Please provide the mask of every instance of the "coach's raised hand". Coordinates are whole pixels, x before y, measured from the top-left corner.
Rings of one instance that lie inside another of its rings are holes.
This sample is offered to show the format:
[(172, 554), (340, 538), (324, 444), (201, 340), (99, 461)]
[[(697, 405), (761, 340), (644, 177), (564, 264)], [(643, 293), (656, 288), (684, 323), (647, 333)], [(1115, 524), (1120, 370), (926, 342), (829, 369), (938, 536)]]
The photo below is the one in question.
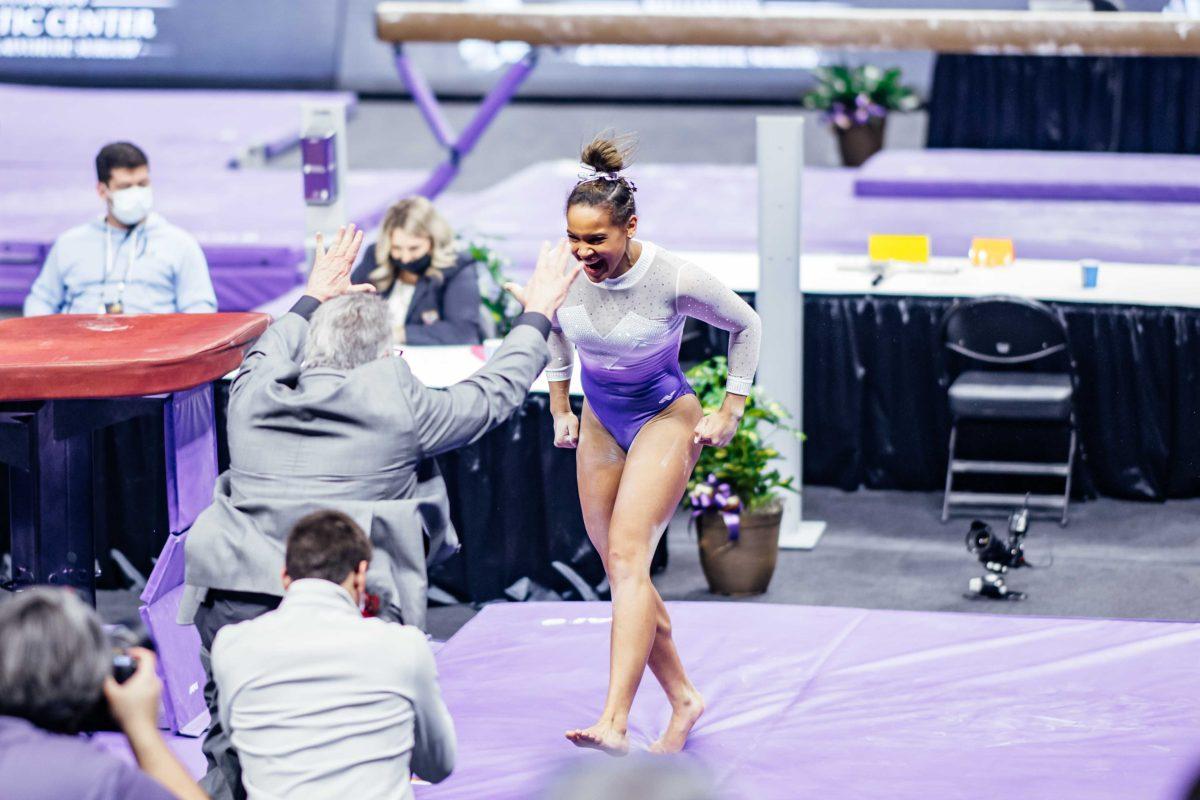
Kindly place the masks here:
[(561, 240), (552, 249), (548, 243), (543, 243), (534, 272), (525, 286), (521, 287), (514, 283), (507, 283), (504, 288), (520, 302), (527, 312), (540, 313), (551, 319), (564, 300), (571, 285), (580, 273), (581, 266), (574, 258), (566, 240)]
[(339, 228), (337, 235), (330, 247), (326, 250), (323, 234), (317, 233), (314, 262), (310, 272), (305, 293), (322, 302), (349, 292), (372, 292), (376, 289), (370, 284), (351, 285), (350, 274), (357, 259), (364, 234), (352, 224)]

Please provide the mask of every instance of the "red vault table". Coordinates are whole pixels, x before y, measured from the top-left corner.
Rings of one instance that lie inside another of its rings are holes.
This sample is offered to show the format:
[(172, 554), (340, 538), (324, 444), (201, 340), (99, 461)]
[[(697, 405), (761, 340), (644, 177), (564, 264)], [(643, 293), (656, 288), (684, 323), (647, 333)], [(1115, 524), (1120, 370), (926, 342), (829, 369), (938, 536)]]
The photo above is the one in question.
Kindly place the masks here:
[(182, 532), (209, 501), (216, 469), (211, 382), (239, 366), (244, 350), (269, 324), (267, 315), (248, 313), (127, 316), (66, 315), (0, 320), (0, 462), (10, 465), (13, 578), (16, 585), (48, 583), (72, 585), (89, 597), (93, 595), (95, 559), (92, 538), (92, 431), (164, 407), (171, 534)]

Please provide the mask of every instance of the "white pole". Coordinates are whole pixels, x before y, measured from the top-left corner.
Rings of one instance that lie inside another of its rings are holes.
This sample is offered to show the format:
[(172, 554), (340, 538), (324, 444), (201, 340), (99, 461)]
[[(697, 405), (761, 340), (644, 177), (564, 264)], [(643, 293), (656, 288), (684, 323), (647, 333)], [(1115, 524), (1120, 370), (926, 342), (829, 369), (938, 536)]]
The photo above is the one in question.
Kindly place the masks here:
[[(800, 284), (801, 244), (801, 182), (803, 167), (803, 119), (798, 116), (769, 116), (757, 118), (758, 218), (759, 281), (756, 304), (763, 323), (763, 340), (757, 380), (764, 392), (790, 412), (795, 426), (803, 427), (803, 297)], [(787, 495), (781, 531), (781, 548), (812, 549), (825, 529), (825, 522), (803, 521), (802, 496)], [(793, 476), (797, 487), (802, 483), (802, 443), (793, 437), (780, 435), (774, 438), (782, 459), (781, 473)]]

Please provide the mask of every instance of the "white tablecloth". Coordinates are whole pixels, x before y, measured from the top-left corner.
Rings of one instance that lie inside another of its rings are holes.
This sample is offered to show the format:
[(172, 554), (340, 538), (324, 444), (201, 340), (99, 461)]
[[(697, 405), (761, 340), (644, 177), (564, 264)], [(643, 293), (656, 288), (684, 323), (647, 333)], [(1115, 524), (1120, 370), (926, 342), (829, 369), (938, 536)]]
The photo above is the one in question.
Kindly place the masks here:
[[(1097, 287), (1084, 290), (1079, 262), (1017, 259), (1011, 267), (972, 267), (966, 259), (934, 258), (929, 265), (895, 265), (886, 270), (883, 280), (872, 287), (872, 281), (878, 273), (870, 271), (866, 256), (807, 254), (802, 257), (801, 286), (806, 294), (868, 294), (902, 296), (969, 297), (996, 294), (1013, 294), (1046, 301), (1187, 307), (1200, 308), (1200, 266), (1101, 263)], [(737, 291), (749, 293), (758, 289), (758, 256), (750, 252), (678, 252), (680, 256), (708, 270)]]
[[(441, 388), (451, 385), (467, 378), (485, 363), (481, 355), (481, 347), (463, 346), (439, 346), (401, 347), (402, 356), (416, 377), (427, 386)], [(549, 385), (543, 372), (531, 387), (531, 392), (549, 393)], [(570, 389), (573, 395), (582, 395), (578, 372), (578, 361)]]

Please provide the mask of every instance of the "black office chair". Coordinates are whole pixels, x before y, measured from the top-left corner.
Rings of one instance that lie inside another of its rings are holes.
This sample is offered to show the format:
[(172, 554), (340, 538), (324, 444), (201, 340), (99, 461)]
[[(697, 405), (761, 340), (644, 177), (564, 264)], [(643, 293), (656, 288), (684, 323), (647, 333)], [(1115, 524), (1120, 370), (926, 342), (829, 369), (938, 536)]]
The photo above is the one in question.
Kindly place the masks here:
[[(945, 523), (953, 506), (1016, 506), (1028, 501), (1030, 507), (1061, 509), (1061, 524), (1066, 526), (1077, 438), (1074, 402), (1077, 380), (1075, 366), (1068, 349), (1066, 327), (1052, 309), (1036, 301), (1018, 297), (994, 296), (956, 302), (947, 312), (942, 322), (942, 382), (947, 387), (952, 420), (942, 517)], [(1018, 425), (1024, 422), (1061, 423), (1069, 430), (1069, 450), (1063, 463), (958, 459), (955, 454), (961, 420), (998, 421)], [(1063, 495), (986, 493), (954, 491), (954, 476), (970, 473), (1000, 475), (1053, 476), (1064, 478)]]

